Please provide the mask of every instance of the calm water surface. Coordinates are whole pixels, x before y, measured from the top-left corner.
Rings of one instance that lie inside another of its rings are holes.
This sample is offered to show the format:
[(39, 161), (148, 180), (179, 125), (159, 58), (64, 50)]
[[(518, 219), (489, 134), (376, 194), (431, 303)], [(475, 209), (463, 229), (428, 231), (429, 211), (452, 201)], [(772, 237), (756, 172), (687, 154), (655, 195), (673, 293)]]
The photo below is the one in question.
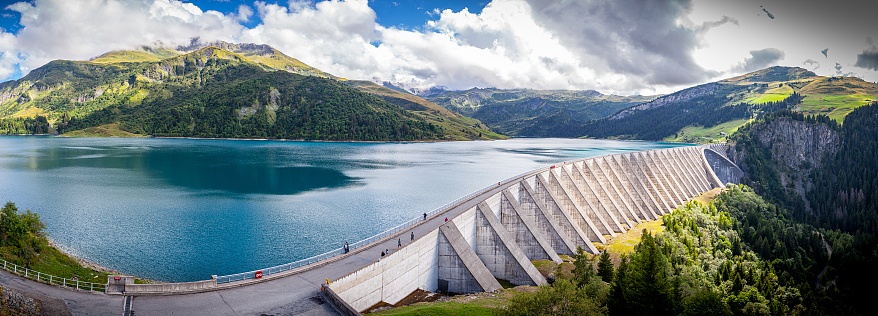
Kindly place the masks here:
[(592, 140), (548, 139), (524, 139), (484, 142), (414, 143), (338, 143), (229, 140), (0, 137), (0, 201), (14, 201), (20, 209), (30, 209), (40, 214), (51, 239), (74, 254), (128, 274), (165, 281), (189, 281), (207, 279), (213, 274), (220, 275), (248, 271), (298, 260), (333, 249), (348, 241), (361, 240), (493, 183), (536, 168), (566, 160), (622, 152), (674, 147), (681, 144)]

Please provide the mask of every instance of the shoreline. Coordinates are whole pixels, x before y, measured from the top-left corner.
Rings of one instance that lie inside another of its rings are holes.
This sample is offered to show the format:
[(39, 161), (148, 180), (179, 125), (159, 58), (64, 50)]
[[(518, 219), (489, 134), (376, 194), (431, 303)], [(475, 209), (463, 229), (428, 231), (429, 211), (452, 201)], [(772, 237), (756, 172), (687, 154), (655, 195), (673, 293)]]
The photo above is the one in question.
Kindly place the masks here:
[(55, 242), (51, 239), (47, 238), (50, 246), (56, 249), (62, 253), (70, 257), (83, 267), (97, 271), (106, 273), (110, 274), (125, 275), (118, 271), (101, 265), (73, 254), (72, 252), (65, 249), (65, 247), (61, 246)]
[[(68, 256), (73, 259), (79, 264), (83, 267), (89, 269), (104, 273), (111, 275), (115, 275), (128, 276), (128, 274), (123, 273), (117, 270), (109, 268), (92, 261), (83, 258), (74, 254), (55, 242), (51, 239), (47, 237), (48, 242), (49, 246)], [(143, 278), (135, 276), (135, 279), (143, 281), (152, 284), (156, 284), (165, 283), (160, 281), (148, 279)]]

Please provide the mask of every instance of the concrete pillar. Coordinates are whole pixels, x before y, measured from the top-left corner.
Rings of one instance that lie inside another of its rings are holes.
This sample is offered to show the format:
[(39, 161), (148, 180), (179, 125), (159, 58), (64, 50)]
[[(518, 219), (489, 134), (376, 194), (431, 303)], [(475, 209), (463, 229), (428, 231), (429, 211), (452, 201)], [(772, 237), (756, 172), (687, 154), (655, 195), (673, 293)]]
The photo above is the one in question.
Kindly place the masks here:
[(533, 189), (525, 181), (521, 181), (519, 185), (519, 214), (526, 218), (531, 218), (536, 225), (537, 229), (544, 233), (556, 253), (561, 254), (573, 255), (576, 251), (576, 245), (562, 227), (559, 221), (540, 203), (533, 198)]
[(439, 242), (438, 249), (439, 255), (438, 266), (438, 290), (442, 292), (461, 293), (491, 292), (501, 289), (502, 287), (466, 241), (454, 222), (449, 222), (440, 226)]
[[(539, 194), (543, 188), (554, 197), (562, 211), (566, 212), (574, 220), (574, 224), (581, 228), (592, 241), (599, 240), (603, 240), (603, 235), (610, 235), (613, 233), (606, 223), (601, 221), (603, 219), (594, 212), (587, 213), (580, 208), (573, 201), (569, 192), (560, 183), (554, 173), (549, 171), (549, 181), (545, 180), (542, 175), (537, 175), (537, 193)], [(598, 219), (598, 221), (592, 221), (592, 217)]]
[(696, 187), (689, 172), (682, 162), (676, 154), (676, 148), (667, 151), (663, 153), (666, 158), (670, 163), (672, 167), (676, 170), (682, 184), (686, 190), (688, 195), (690, 199), (700, 195), (700, 191)]
[(709, 191), (710, 187), (706, 180), (698, 169), (698, 167), (693, 162), (693, 157), (691, 154), (691, 149), (687, 147), (688, 148), (680, 148), (677, 152), (681, 159), (684, 165), (691, 175), (697, 187), (700, 192), (704, 192)]
[(647, 215), (648, 211), (643, 209), (639, 201), (634, 198), (635, 193), (633, 188), (630, 187), (627, 177), (622, 169), (616, 163), (612, 156), (599, 158), (603, 170), (612, 181), (621, 199), (628, 207), (634, 218), (639, 222), (649, 219)]
[(657, 154), (661, 151), (651, 151), (647, 153), (654, 162), (665, 181), (667, 187), (673, 194), (677, 206), (683, 205), (688, 198), (679, 184), (672, 171), (668, 166), (668, 162)]
[(485, 202), (480, 202), (477, 207), (478, 211), (476, 212), (477, 238), (475, 251), (477, 255), (495, 278), (506, 280), (515, 285), (543, 285), (547, 284), (545, 279), (534, 266), (526, 255), (519, 247), (511, 233), (506, 230), (495, 215), (493, 211)]
[(604, 176), (595, 163), (595, 159), (590, 159), (583, 162), (581, 169), (576, 170), (586, 183), (588, 187), (592, 188), (592, 193), (596, 195), (602, 207), (607, 211), (617, 224), (625, 224), (626, 228), (621, 225), (618, 225), (622, 232), (633, 227), (633, 223), (623, 212), (619, 202), (612, 195), (608, 193), (607, 189), (610, 185), (609, 181)]
[(658, 206), (656, 210), (656, 214), (666, 214), (667, 211), (673, 207), (668, 200), (668, 196), (661, 186), (657, 183), (657, 179), (654, 174), (650, 171), (650, 167), (642, 156), (637, 153), (632, 153), (630, 154), (626, 154), (630, 165), (635, 171), (636, 177), (643, 180), (647, 190), (647, 194), (656, 200)]
[(667, 214), (672, 210), (676, 208), (678, 204), (680, 204), (679, 200), (681, 200), (671, 188), (669, 180), (665, 178), (662, 168), (657, 161), (653, 160), (651, 155), (648, 153), (640, 152), (638, 154), (645, 166), (645, 171), (650, 174), (658, 190), (664, 198), (664, 200), (667, 204), (668, 208), (663, 210), (663, 214)]
[(502, 191), (501, 200), (501, 214), (500, 221), (507, 230), (513, 235), (515, 242), (530, 260), (541, 259), (548, 259), (561, 264), (561, 259), (555, 251), (548, 239), (533, 221), (531, 217), (526, 216), (522, 216), (519, 210), (519, 205), (508, 189)]
[(658, 218), (658, 213), (659, 205), (657, 201), (648, 191), (645, 181), (645, 177), (641, 177), (634, 171), (636, 171), (630, 164), (627, 158), (626, 154), (621, 154), (612, 156), (614, 163), (618, 166), (617, 170), (622, 170), (622, 176), (627, 179), (627, 182), (631, 193), (637, 203), (642, 207), (644, 217), (651, 220), (654, 220)]
[[(563, 210), (551, 192), (546, 187), (545, 181), (541, 175), (535, 175), (537, 188), (531, 188), (529, 183), (523, 182), (527, 194), (552, 216), (552, 220), (560, 226), (569, 239), (573, 242), (575, 246), (580, 247), (592, 253), (597, 253), (597, 249), (594, 246), (589, 236), (577, 223), (570, 214)], [(606, 240), (598, 234), (599, 239), (595, 240), (606, 244)], [(596, 231), (592, 230), (590, 235), (594, 235)]]
[(581, 209), (601, 231), (605, 235), (615, 236), (615, 234), (623, 231), (619, 225), (601, 205), (598, 199), (586, 193), (590, 193), (590, 188), (581, 186), (573, 179), (571, 174), (567, 170), (566, 166), (556, 169), (561, 176), (556, 176), (554, 172), (550, 175), (550, 182), (561, 186), (566, 194), (570, 196), (572, 201)]

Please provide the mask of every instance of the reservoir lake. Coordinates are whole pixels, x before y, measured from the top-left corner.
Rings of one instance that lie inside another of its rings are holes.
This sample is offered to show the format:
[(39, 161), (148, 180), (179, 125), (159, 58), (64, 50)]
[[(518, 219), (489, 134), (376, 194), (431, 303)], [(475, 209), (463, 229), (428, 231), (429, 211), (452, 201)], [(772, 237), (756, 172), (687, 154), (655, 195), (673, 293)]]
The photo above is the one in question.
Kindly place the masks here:
[(616, 153), (676, 147), (687, 144), (573, 139), (517, 139), (497, 141), (423, 143), (369, 143), (137, 138), (72, 138), (29, 136), (0, 136), (0, 202), (14, 201), (20, 210), (30, 209), (40, 215), (49, 237), (65, 251), (115, 270), (140, 277), (169, 282), (204, 280), (219, 275), (249, 271), (295, 261), (341, 247), (345, 241), (352, 242), (372, 236), (484, 187), (531, 170), (564, 161)]

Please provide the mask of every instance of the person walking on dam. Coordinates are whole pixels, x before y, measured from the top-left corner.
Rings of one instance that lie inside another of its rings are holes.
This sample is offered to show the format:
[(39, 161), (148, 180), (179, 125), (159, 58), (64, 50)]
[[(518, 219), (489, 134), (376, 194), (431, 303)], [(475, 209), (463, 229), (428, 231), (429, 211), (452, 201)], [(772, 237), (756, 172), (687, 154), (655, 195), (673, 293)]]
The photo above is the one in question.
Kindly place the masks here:
[(411, 235), (411, 241), (413, 241), (414, 237), (414, 233), (412, 230)]
[(402, 247), (401, 246), (401, 238), (399, 238), (398, 241), (398, 248)]

